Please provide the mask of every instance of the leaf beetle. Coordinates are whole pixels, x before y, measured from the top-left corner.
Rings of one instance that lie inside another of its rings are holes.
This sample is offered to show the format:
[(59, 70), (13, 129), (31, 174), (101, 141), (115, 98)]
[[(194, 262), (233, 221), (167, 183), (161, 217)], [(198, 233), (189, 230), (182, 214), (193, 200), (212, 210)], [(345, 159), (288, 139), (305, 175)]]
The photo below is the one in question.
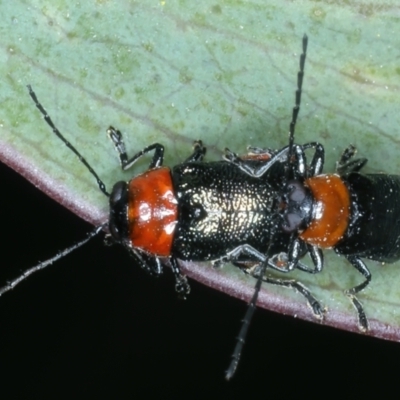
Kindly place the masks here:
[[(128, 182), (117, 182), (110, 193), (89, 163), (59, 131), (29, 85), (29, 94), (55, 135), (69, 147), (95, 178), (101, 191), (109, 197), (110, 211), (108, 223), (95, 228), (85, 239), (61, 252), (54, 257), (31, 268), (0, 289), (0, 295), (10, 290), (23, 280), (81, 246), (104, 230), (108, 230), (106, 237), (108, 243), (120, 243), (146, 272), (156, 276), (162, 273), (163, 260), (168, 259), (174, 274), (176, 291), (184, 298), (191, 292), (186, 277), (180, 272), (178, 260), (211, 261), (217, 266), (230, 262), (257, 278), (256, 288), (248, 309), (226, 377), (230, 378), (236, 370), (246, 333), (262, 282), (292, 288), (302, 294), (316, 317), (322, 320), (325, 310), (304, 285), (292, 279), (277, 279), (265, 274), (267, 267), (286, 273), (296, 269), (309, 273), (320, 273), (324, 265), (322, 248), (331, 248), (343, 255), (365, 278), (363, 282), (345, 292), (357, 310), (360, 330), (368, 330), (368, 321), (362, 306), (356, 295), (371, 282), (371, 274), (361, 258), (390, 262), (400, 259), (400, 207), (396, 201), (400, 191), (400, 176), (358, 173), (368, 160), (354, 158), (356, 150), (353, 146), (347, 148), (338, 162), (336, 174), (322, 174), (324, 162), (324, 148), (320, 143), (314, 142), (298, 145), (294, 143), (295, 127), (300, 107), (304, 69), (308, 40), (304, 35), (295, 102), (289, 132), (289, 145), (279, 150), (251, 148), (246, 156), (239, 156), (226, 148), (223, 162), (204, 162), (205, 148), (200, 140), (195, 142), (193, 153), (182, 163), (170, 168), (163, 166), (164, 147), (157, 143), (150, 145), (129, 159), (120, 130), (110, 127), (107, 132), (118, 154), (122, 169), (126, 170), (144, 156), (153, 153), (148, 169)], [(303, 264), (300, 259), (309, 253), (314, 267)], [(305, 152), (310, 150), (314, 152), (311, 162), (307, 163)]]

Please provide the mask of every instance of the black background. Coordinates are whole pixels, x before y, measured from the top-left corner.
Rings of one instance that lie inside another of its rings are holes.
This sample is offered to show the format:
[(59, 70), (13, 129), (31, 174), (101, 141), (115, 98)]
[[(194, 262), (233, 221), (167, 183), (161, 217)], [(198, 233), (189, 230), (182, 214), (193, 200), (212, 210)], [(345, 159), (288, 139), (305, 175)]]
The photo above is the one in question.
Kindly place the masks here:
[[(134, 265), (121, 247), (104, 247), (101, 237), (31, 278), (0, 298), (0, 359), (1, 367), (0, 391), (2, 399), (21, 398), (72, 398), (85, 399), (100, 395), (104, 398), (126, 398), (154, 396), (260, 398), (324, 397), (328, 395), (345, 395), (349, 398), (376, 392), (384, 395), (399, 374), (400, 345), (308, 323), (262, 310), (256, 312), (237, 374), (229, 384), (223, 378), (246, 307), (244, 303), (193, 282), (191, 295), (187, 301), (179, 301), (174, 293), (173, 282), (168, 269), (162, 279), (152, 279)], [(0, 164), (1, 190), (2, 252), (0, 276), (2, 282), (82, 238), (92, 227), (41, 193), (16, 173)]]

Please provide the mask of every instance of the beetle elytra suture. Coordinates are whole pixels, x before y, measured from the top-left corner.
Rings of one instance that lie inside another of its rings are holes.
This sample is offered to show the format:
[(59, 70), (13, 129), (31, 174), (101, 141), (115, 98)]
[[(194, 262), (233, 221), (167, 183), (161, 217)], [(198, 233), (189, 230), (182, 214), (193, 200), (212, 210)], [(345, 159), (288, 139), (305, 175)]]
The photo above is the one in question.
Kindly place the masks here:
[[(377, 174), (359, 174), (367, 159), (354, 159), (355, 147), (349, 146), (338, 161), (336, 174), (322, 174), (324, 159), (324, 148), (320, 143), (314, 142), (298, 145), (294, 143), (295, 127), (300, 107), (304, 69), (308, 39), (304, 36), (297, 83), (296, 99), (289, 131), (289, 144), (280, 150), (250, 148), (248, 155), (241, 157), (226, 148), (223, 162), (204, 162), (205, 148), (200, 140), (195, 142), (193, 153), (182, 163), (171, 168), (163, 167), (164, 147), (157, 143), (150, 145), (129, 159), (121, 132), (111, 126), (107, 132), (118, 154), (122, 169), (127, 170), (147, 153), (153, 153), (148, 169), (128, 182), (116, 182), (110, 194), (92, 167), (70, 142), (60, 133), (30, 87), (29, 94), (53, 132), (78, 158), (95, 178), (100, 189), (109, 198), (110, 212), (108, 223), (95, 228), (85, 239), (61, 252), (54, 257), (31, 268), (0, 289), (1, 296), (33, 273), (42, 269), (81, 246), (105, 229), (107, 242), (121, 244), (145, 271), (156, 276), (162, 273), (162, 260), (167, 258), (174, 274), (176, 291), (183, 298), (189, 294), (190, 288), (185, 276), (180, 271), (178, 260), (211, 261), (216, 267), (230, 262), (257, 279), (256, 288), (248, 309), (226, 377), (230, 378), (236, 370), (246, 333), (262, 282), (292, 288), (302, 294), (316, 317), (322, 321), (325, 310), (304, 285), (294, 279), (280, 279), (265, 275), (268, 268), (287, 273), (295, 269), (314, 274), (322, 271), (324, 264), (322, 248), (331, 248), (343, 256), (365, 277), (362, 283), (345, 291), (357, 311), (360, 330), (368, 330), (368, 321), (361, 303), (355, 296), (371, 282), (371, 274), (361, 258), (390, 262), (400, 259), (400, 204), (395, 203), (400, 194), (400, 176)], [(313, 266), (309, 267), (300, 261), (306, 254), (310, 255)], [(307, 163), (305, 152), (312, 150), (313, 154), (311, 162)]]

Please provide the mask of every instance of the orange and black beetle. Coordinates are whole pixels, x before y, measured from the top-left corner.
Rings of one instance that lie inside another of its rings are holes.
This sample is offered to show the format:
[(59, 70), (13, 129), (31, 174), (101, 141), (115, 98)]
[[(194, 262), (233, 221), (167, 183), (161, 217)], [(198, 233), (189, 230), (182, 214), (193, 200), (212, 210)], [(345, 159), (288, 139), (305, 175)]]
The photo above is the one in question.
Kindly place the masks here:
[[(147, 171), (126, 182), (116, 182), (110, 195), (101, 180), (85, 159), (58, 130), (30, 87), (30, 95), (52, 130), (78, 157), (96, 179), (100, 189), (110, 200), (110, 217), (107, 225), (109, 242), (121, 243), (142, 268), (154, 276), (162, 273), (162, 259), (168, 259), (176, 279), (176, 290), (184, 298), (190, 291), (186, 278), (180, 272), (178, 260), (212, 261), (216, 266), (230, 262), (259, 279), (245, 320), (227, 377), (231, 377), (236, 368), (249, 321), (254, 310), (261, 281), (296, 289), (305, 297), (316, 317), (322, 319), (325, 310), (300, 282), (269, 277), (265, 272), (269, 267), (285, 273), (297, 269), (310, 273), (320, 273), (324, 265), (322, 249), (331, 248), (343, 255), (366, 278), (363, 282), (345, 292), (357, 310), (360, 330), (368, 330), (368, 323), (363, 308), (356, 295), (370, 283), (371, 275), (362, 258), (388, 262), (400, 259), (400, 176), (367, 174), (358, 173), (368, 160), (354, 159), (355, 148), (351, 146), (342, 154), (335, 174), (322, 174), (324, 159), (324, 147), (316, 142), (300, 145), (294, 144), (294, 133), (300, 104), (308, 37), (304, 36), (295, 105), (290, 126), (289, 145), (279, 150), (252, 148), (246, 156), (240, 157), (226, 148), (223, 162), (204, 162), (205, 148), (200, 140), (195, 143), (193, 153), (182, 163), (170, 168), (163, 166), (164, 147), (157, 143), (150, 145), (129, 159), (120, 131), (110, 127), (108, 133), (118, 153), (122, 169), (127, 170), (144, 155), (154, 152)], [(30, 275), (79, 247), (103, 230), (104, 226), (99, 226), (87, 238), (50, 259), (32, 268), (0, 289), (0, 295), (6, 292)], [(311, 256), (313, 268), (303, 264), (300, 260), (307, 253)], [(306, 150), (313, 151), (312, 161), (307, 163)]]

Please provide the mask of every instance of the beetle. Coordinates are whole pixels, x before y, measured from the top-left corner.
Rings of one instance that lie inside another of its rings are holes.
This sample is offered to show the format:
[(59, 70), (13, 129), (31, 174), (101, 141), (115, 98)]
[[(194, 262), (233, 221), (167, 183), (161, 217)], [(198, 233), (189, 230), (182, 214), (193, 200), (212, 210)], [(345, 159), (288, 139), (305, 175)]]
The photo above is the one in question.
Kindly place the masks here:
[[(153, 155), (146, 171), (127, 182), (121, 181), (116, 183), (110, 192), (92, 167), (82, 155), (64, 136), (57, 128), (32, 89), (28, 84), (28, 92), (34, 103), (53, 132), (78, 158), (95, 178), (99, 188), (109, 199), (110, 211), (108, 223), (95, 228), (85, 239), (62, 251), (54, 257), (29, 269), (0, 289), (1, 296), (32, 274), (44, 268), (78, 248), (105, 230), (107, 244), (117, 243), (122, 245), (144, 270), (154, 276), (162, 275), (164, 261), (168, 260), (175, 278), (175, 287), (180, 297), (184, 298), (190, 293), (190, 287), (185, 276), (180, 271), (178, 260), (211, 261), (216, 267), (231, 262), (257, 278), (260, 286), (261, 281), (294, 289), (303, 295), (317, 318), (323, 319), (324, 309), (304, 285), (292, 279), (278, 279), (265, 274), (266, 265), (279, 269), (290, 243), (290, 235), (280, 228), (282, 195), (282, 177), (290, 178), (292, 174), (287, 161), (290, 156), (289, 147), (279, 150), (252, 149), (238, 164), (228, 157), (231, 153), (227, 151), (226, 160), (214, 162), (204, 162), (205, 148), (200, 140), (195, 142), (192, 154), (183, 162), (171, 168), (163, 166), (164, 147), (159, 142), (146, 147), (132, 157), (128, 157), (122, 133), (111, 126), (107, 132), (117, 152), (122, 169), (127, 170), (148, 154)], [(304, 51), (301, 59), (298, 86), (298, 94), (291, 125), (292, 138), (299, 109), (306, 45)], [(262, 176), (251, 176), (242, 166), (249, 168), (263, 168)], [(302, 149), (314, 149), (317, 155), (322, 146), (314, 143), (305, 144)], [(299, 260), (296, 267), (307, 269)], [(239, 357), (234, 358), (237, 366)]]
[[(345, 291), (357, 312), (359, 329), (364, 332), (369, 329), (368, 320), (362, 305), (356, 296), (371, 283), (371, 273), (362, 258), (366, 258), (384, 263), (391, 263), (400, 260), (400, 175), (366, 174), (359, 173), (367, 162), (367, 158), (355, 158), (356, 148), (352, 145), (345, 149), (337, 163), (335, 173), (322, 174), (324, 163), (324, 147), (317, 142), (300, 146), (294, 143), (294, 126), (298, 114), (301, 97), (301, 84), (299, 84), (289, 137), (289, 145), (274, 154), (282, 162), (285, 158), (287, 165), (286, 173), (281, 174), (282, 180), (280, 191), (282, 197), (280, 214), (281, 218), (279, 230), (289, 234), (290, 238), (284, 263), (268, 265), (285, 273), (297, 269), (313, 274), (321, 272), (324, 265), (322, 249), (332, 248), (338, 255), (344, 255), (349, 262), (364, 278), (363, 282)], [(240, 157), (227, 149), (223, 158), (238, 167), (250, 177), (262, 178), (270, 167), (269, 162), (251, 166), (246, 157)], [(306, 35), (303, 39), (303, 54), (300, 60), (300, 70), (297, 81), (302, 82), (304, 62), (307, 45)], [(311, 164), (307, 165), (304, 151), (310, 147), (316, 148)], [(306, 266), (299, 261), (307, 252), (311, 257), (313, 268)], [(260, 158), (264, 153), (263, 149), (255, 148), (256, 153)]]
[[(284, 232), (275, 232), (278, 214), (274, 211), (280, 198), (278, 184), (284, 165), (282, 154), (288, 150), (263, 152), (259, 155), (249, 154), (245, 165), (264, 165), (268, 159), (269, 171), (262, 178), (250, 176), (240, 168), (233, 165), (231, 161), (203, 162), (206, 150), (201, 141), (195, 141), (193, 153), (182, 163), (175, 166), (171, 169), (163, 166), (164, 147), (157, 143), (148, 146), (129, 159), (126, 151), (123, 137), (120, 131), (110, 126), (107, 132), (118, 154), (122, 169), (126, 170), (148, 153), (154, 152), (148, 169), (128, 182), (122, 181), (117, 182), (110, 193), (88, 162), (58, 130), (29, 85), (30, 96), (55, 134), (74, 152), (95, 178), (101, 191), (109, 198), (110, 211), (108, 223), (98, 227), (82, 241), (60, 253), (55, 259), (50, 259), (27, 271), (20, 277), (0, 289), (0, 295), (9, 290), (26, 277), (79, 247), (106, 228), (109, 232), (106, 237), (107, 244), (117, 243), (122, 245), (143, 269), (151, 275), (158, 276), (162, 273), (162, 259), (168, 259), (175, 277), (175, 289), (183, 299), (191, 291), (186, 279), (181, 273), (177, 260), (212, 261), (216, 267), (231, 261), (243, 268), (248, 261), (260, 263), (268, 260), (264, 253), (269, 252), (268, 264), (275, 267), (276, 260), (287, 250), (289, 236)], [(262, 281), (292, 288), (303, 294), (317, 317), (322, 318), (323, 309), (319, 303), (302, 284), (293, 280), (283, 280), (265, 276)], [(256, 275), (254, 267), (246, 272)], [(315, 145), (308, 143), (307, 148)]]
[[(287, 169), (288, 147), (277, 151), (254, 149), (238, 165), (227, 155), (223, 161), (203, 162), (206, 149), (200, 140), (194, 142), (194, 151), (184, 162), (175, 166), (171, 169), (163, 166), (164, 147), (157, 143), (148, 146), (129, 159), (122, 134), (112, 126), (106, 131), (117, 152), (122, 169), (127, 170), (148, 153), (153, 153), (148, 169), (128, 182), (116, 182), (110, 194), (96, 172), (75, 147), (61, 134), (29, 85), (28, 90), (34, 103), (53, 132), (78, 158), (95, 178), (100, 189), (109, 199), (110, 211), (108, 223), (98, 227), (89, 234), (87, 238), (57, 255), (57, 259), (83, 245), (102, 230), (107, 230), (106, 243), (120, 243), (146, 272), (156, 276), (162, 273), (162, 259), (168, 259), (175, 277), (177, 291), (183, 298), (191, 291), (186, 279), (179, 270), (178, 259), (194, 261), (212, 261), (216, 267), (228, 262), (233, 262), (244, 268), (246, 262), (261, 263), (265, 262), (272, 267), (279, 263), (278, 258), (287, 251), (290, 237), (286, 232), (277, 230), (277, 220), (281, 218), (277, 211), (281, 198), (281, 176)], [(319, 303), (302, 284), (294, 281), (263, 277), (263, 281), (296, 289), (304, 295), (317, 316), (322, 318), (323, 310)], [(20, 277), (0, 289), (0, 296), (31, 274), (55, 261), (51, 259), (27, 271)], [(297, 101), (291, 124), (291, 136), (293, 137), (299, 106), (305, 56), (305, 52), (302, 57)], [(250, 176), (243, 167), (262, 167), (262, 176)], [(301, 148), (322, 148), (320, 144), (308, 143)], [(254, 274), (255, 267), (246, 272)], [(298, 267), (306, 268), (299, 261)]]
[[(300, 106), (308, 38), (304, 36), (295, 100), (289, 132), (289, 144), (281, 149), (275, 150), (252, 147), (246, 156), (239, 156), (226, 148), (223, 161), (204, 162), (206, 149), (200, 140), (195, 142), (192, 154), (183, 162), (170, 168), (163, 166), (164, 147), (157, 143), (149, 145), (129, 159), (121, 132), (111, 126), (107, 132), (117, 152), (122, 169), (127, 170), (144, 156), (153, 153), (148, 169), (128, 182), (116, 182), (110, 194), (101, 179), (82, 155), (58, 130), (29, 85), (29, 94), (55, 135), (69, 147), (95, 178), (100, 190), (109, 198), (110, 212), (108, 223), (95, 228), (85, 239), (61, 252), (54, 257), (33, 267), (0, 289), (0, 295), (10, 290), (27, 277), (81, 246), (105, 229), (107, 243), (120, 243), (144, 270), (152, 275), (158, 276), (162, 273), (164, 260), (168, 260), (174, 273), (176, 290), (183, 299), (190, 293), (190, 287), (185, 276), (180, 272), (178, 260), (211, 261), (216, 267), (230, 262), (258, 279), (227, 374), (228, 379), (232, 376), (238, 363), (248, 324), (254, 311), (261, 283), (265, 282), (294, 289), (302, 294), (316, 317), (322, 320), (325, 310), (304, 285), (292, 279), (279, 279), (266, 275), (267, 267), (286, 273), (296, 269), (311, 273), (320, 273), (324, 265), (322, 248), (333, 248), (338, 254), (343, 254), (365, 279), (362, 283), (346, 291), (357, 311), (360, 329), (368, 330), (368, 322), (361, 304), (356, 295), (369, 284), (372, 276), (361, 258), (365, 257), (380, 261), (392, 261), (400, 259), (398, 222), (393, 229), (384, 213), (389, 210), (395, 218), (400, 217), (400, 207), (393, 202), (400, 190), (400, 177), (387, 175), (363, 175), (359, 173), (367, 159), (355, 159), (355, 147), (349, 146), (338, 161), (336, 174), (322, 174), (324, 162), (324, 148), (318, 141), (299, 145), (294, 143), (294, 133)], [(300, 259), (307, 254), (311, 256), (313, 268), (303, 264)], [(313, 151), (311, 162), (307, 164), (306, 151)], [(383, 227), (390, 233), (383, 240), (381, 234)], [(374, 199), (369, 199), (368, 193), (374, 193)]]

